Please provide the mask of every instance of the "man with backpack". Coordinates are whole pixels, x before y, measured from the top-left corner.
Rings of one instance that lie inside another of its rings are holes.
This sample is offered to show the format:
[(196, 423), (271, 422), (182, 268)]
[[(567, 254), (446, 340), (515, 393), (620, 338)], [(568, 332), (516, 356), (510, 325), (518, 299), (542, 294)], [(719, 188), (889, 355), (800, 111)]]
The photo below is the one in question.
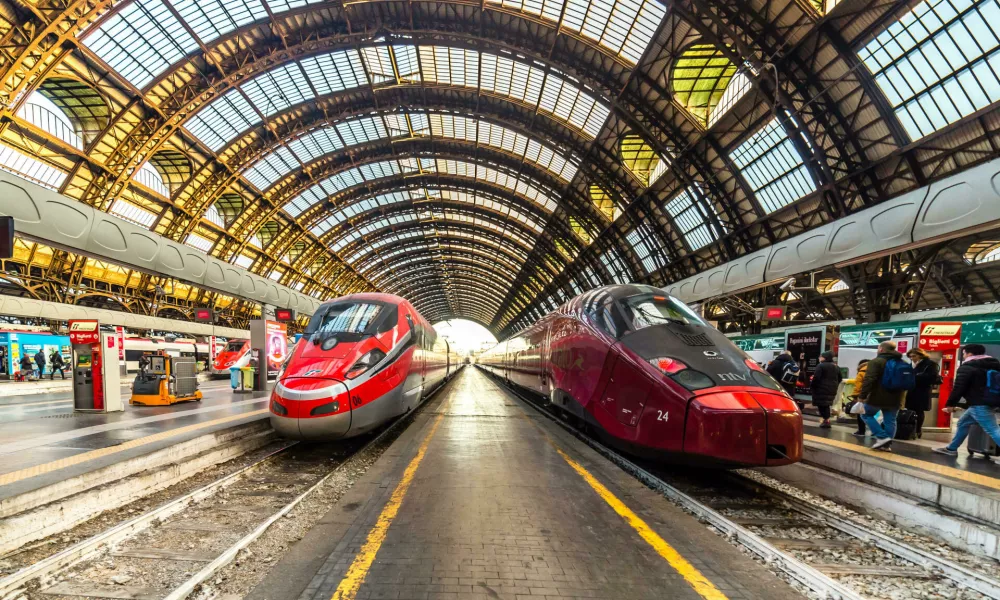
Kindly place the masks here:
[(57, 370), (64, 381), (65, 375), (64, 370), (65, 366), (65, 362), (60, 351), (56, 348), (50, 356), (49, 360), (51, 365), (50, 379), (54, 381), (54, 376)]
[(967, 405), (967, 410), (959, 420), (953, 440), (947, 447), (934, 448), (934, 452), (955, 456), (958, 449), (968, 436), (973, 423), (978, 424), (996, 443), (1000, 445), (1000, 428), (997, 424), (993, 410), (1000, 406), (1000, 361), (986, 354), (986, 348), (980, 344), (967, 344), (962, 351), (963, 361), (956, 374), (952, 391), (943, 410), (950, 413), (957, 410), (960, 399), (965, 398)]
[(767, 373), (780, 383), (787, 393), (794, 399), (795, 388), (800, 372), (800, 367), (793, 358), (790, 350), (785, 350), (773, 359), (766, 369)]
[[(891, 444), (896, 431), (896, 416), (904, 401), (906, 392), (915, 386), (915, 378), (912, 365), (904, 361), (902, 354), (896, 351), (896, 343), (889, 341), (879, 344), (877, 357), (869, 361), (858, 399), (865, 404), (862, 418), (875, 437), (872, 448), (891, 452)], [(879, 423), (875, 416), (881, 410), (883, 417), (883, 423)]]
[(46, 364), (46, 358), (43, 350), (39, 348), (39, 351), (35, 354), (34, 359), (37, 366), (38, 372), (38, 378), (42, 380)]

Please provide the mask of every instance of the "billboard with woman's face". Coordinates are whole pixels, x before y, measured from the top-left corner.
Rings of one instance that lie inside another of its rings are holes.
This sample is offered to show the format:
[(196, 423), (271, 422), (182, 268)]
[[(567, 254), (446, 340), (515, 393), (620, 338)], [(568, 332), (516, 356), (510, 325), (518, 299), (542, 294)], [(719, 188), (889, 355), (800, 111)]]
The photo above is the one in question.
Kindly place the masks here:
[(278, 322), (266, 321), (266, 345), (265, 350), (266, 354), (267, 376), (270, 379), (275, 379), (288, 355), (287, 334), (287, 324)]

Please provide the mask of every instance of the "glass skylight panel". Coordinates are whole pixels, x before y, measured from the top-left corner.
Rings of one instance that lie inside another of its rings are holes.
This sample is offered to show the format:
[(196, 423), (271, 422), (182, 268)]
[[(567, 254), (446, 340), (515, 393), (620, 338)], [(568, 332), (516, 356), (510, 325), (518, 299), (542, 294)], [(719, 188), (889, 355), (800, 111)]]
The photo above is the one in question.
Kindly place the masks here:
[(656, 243), (650, 239), (652, 235), (645, 225), (640, 225), (625, 235), (625, 238), (632, 247), (647, 273), (655, 273), (657, 268), (654, 249)]
[(0, 168), (13, 174), (53, 190), (59, 190), (67, 177), (66, 173), (41, 161), (20, 152), (0, 142)]
[(216, 225), (221, 228), (225, 228), (225, 220), (215, 204), (212, 204), (206, 211), (203, 218)]
[(421, 81), (416, 47), (410, 45), (380, 46), (362, 48), (362, 57), (372, 82), (375, 85), (386, 83), (395, 84), (398, 76), (399, 81)]
[[(611, 279), (615, 282), (621, 284), (627, 283), (630, 278), (630, 273), (621, 257), (615, 249), (609, 248), (599, 255), (600, 260), (605, 267)], [(557, 307), (550, 297), (550, 302), (555, 309)]]
[(253, 259), (244, 254), (240, 254), (235, 257), (232, 263), (245, 269), (250, 269), (253, 264)]
[(280, 281), (283, 275), (283, 273), (277, 270), (273, 270), (269, 275), (269, 278), (272, 280), (276, 282)]
[(155, 167), (148, 162), (144, 162), (133, 174), (133, 180), (139, 183), (166, 198), (170, 197), (170, 191), (164, 182), (161, 174), (157, 171)]
[[(328, 127), (312, 131), (287, 143), (288, 147), (303, 164), (307, 164), (320, 157), (343, 148), (343, 143), (339, 137), (332, 128)], [(296, 169), (299, 163), (295, 162)]]
[(211, 102), (190, 118), (185, 125), (189, 132), (201, 141), (213, 151), (217, 151), (223, 147), (242, 132), (248, 130), (259, 121), (258, 114), (238, 89), (232, 89), (219, 98)]
[(610, 112), (608, 108), (599, 102), (591, 95), (557, 77), (550, 74), (546, 79), (539, 104), (540, 109), (574, 125), (592, 137), (596, 137), (602, 128)]
[(369, 142), (373, 140), (382, 139), (390, 137), (381, 118), (365, 117), (340, 122), (336, 125), (336, 129), (346, 144), (351, 146)]
[(257, 108), (267, 117), (312, 98), (313, 94), (298, 63), (286, 64), (266, 72), (240, 85), (243, 90)]
[(215, 243), (201, 236), (194, 233), (192, 233), (187, 236), (184, 243), (189, 246), (205, 253), (209, 253)]
[(561, 27), (578, 32), (617, 54), (632, 64), (637, 63), (651, 40), (666, 11), (665, 6), (656, 0), (540, 0), (487, 0), (488, 4), (497, 4), (507, 8), (539, 16), (554, 23), (559, 22)]
[(231, 31), (251, 22), (267, 18), (267, 12), (262, 4), (257, 0), (170, 0), (174, 7), (181, 15), (202, 42), (208, 42), (222, 36)]
[(896, 114), (913, 140), (917, 140), (999, 100), (1000, 92), (1000, 6), (995, 0), (924, 0), (868, 43), (859, 53), (894, 108)]
[(771, 213), (814, 191), (815, 185), (801, 157), (778, 118), (774, 118), (759, 131), (737, 147), (731, 154), (732, 161), (741, 169), (743, 175), (753, 189), (758, 200), (766, 212)]
[[(675, 225), (679, 228), (684, 238), (692, 250), (697, 250), (717, 240), (718, 232), (716, 227), (703, 212), (704, 207), (694, 201), (695, 195), (691, 188), (688, 188), (666, 203), (664, 209), (673, 217)], [(711, 215), (717, 219), (717, 214)]]
[(198, 45), (161, 0), (136, 0), (124, 6), (85, 37), (86, 46), (136, 88), (142, 89), (171, 65), (196, 49)]
[(325, 95), (335, 92), (367, 85), (367, 79), (359, 53), (352, 49), (325, 54), (301, 59), (299, 64), (318, 94)]
[(125, 220), (148, 229), (157, 221), (157, 214), (139, 207), (120, 199), (116, 199), (113, 203), (109, 211), (112, 214)]
[(275, 151), (265, 156), (244, 172), (244, 176), (260, 191), (266, 190), (275, 182), (279, 180), (285, 175), (300, 166), (299, 162), (285, 146), (278, 146)]

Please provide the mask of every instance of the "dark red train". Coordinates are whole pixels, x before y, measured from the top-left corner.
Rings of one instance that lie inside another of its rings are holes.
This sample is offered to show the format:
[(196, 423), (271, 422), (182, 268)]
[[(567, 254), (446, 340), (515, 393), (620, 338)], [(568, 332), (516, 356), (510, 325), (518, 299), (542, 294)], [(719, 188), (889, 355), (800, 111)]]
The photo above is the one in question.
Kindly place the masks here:
[(476, 363), (496, 376), (541, 396), (548, 403), (595, 431), (606, 442), (632, 454), (674, 462), (725, 467), (785, 465), (802, 459), (802, 416), (796, 404), (773, 379), (723, 335), (683, 303), (658, 288), (641, 285), (615, 285), (595, 289), (573, 299), (517, 335), (481, 355)]
[(292, 439), (330, 440), (350, 437), (367, 432), (413, 409), (462, 366), (455, 353), (408, 301), (390, 294), (368, 293), (345, 296), (325, 303), (317, 310), (278, 377), (270, 402), (271, 424), (280, 435)]

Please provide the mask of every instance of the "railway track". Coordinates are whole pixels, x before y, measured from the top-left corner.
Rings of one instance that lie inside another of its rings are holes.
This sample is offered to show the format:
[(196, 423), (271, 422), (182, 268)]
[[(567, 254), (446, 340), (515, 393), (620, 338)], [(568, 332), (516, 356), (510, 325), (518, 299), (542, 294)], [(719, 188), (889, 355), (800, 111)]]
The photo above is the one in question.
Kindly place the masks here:
[(382, 429), (377, 435), (331, 444), (288, 443), (244, 467), (158, 507), (116, 525), (0, 579), (0, 600), (52, 600), (84, 597), (135, 600), (179, 600), (186, 598), (236, 560), (256, 560), (265, 569), (278, 560), (279, 556), (250, 557), (248, 547), (272, 528), (283, 528), (282, 519), (325, 484), (351, 466), (351, 459), (384, 448), (430, 401), (429, 397), (419, 408)]
[(861, 600), (871, 598), (944, 598), (966, 600), (986, 598), (1000, 599), (1000, 580), (877, 531), (770, 486), (755, 478), (733, 473), (708, 478), (667, 472), (664, 468), (639, 463), (606, 446), (583, 431), (562, 414), (520, 390), (504, 384), (511, 393), (653, 489), (659, 492), (756, 557), (801, 589), (817, 597), (841, 600)]

